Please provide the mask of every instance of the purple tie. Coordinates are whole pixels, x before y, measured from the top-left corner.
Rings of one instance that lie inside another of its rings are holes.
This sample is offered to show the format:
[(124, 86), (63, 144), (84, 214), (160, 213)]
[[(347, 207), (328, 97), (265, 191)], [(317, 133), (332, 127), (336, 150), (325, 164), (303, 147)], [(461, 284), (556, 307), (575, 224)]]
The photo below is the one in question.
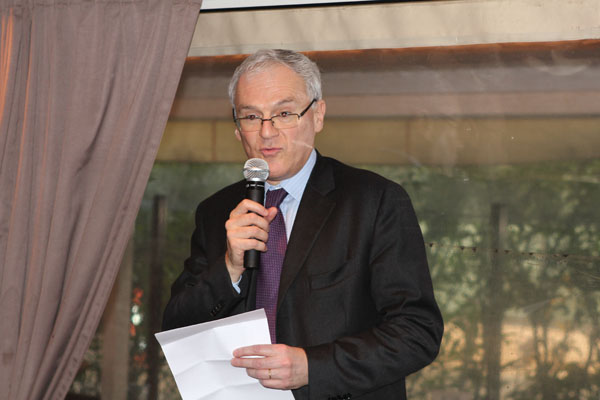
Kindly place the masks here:
[(286, 229), (283, 217), (279, 206), (288, 193), (283, 189), (272, 190), (267, 192), (265, 208), (269, 208), (275, 206), (278, 210), (277, 214), (270, 224), (269, 233), (267, 243), (267, 252), (261, 253), (260, 266), (258, 270), (257, 282), (256, 309), (264, 308), (267, 316), (270, 334), (272, 343), (276, 343), (276, 311), (281, 271), (287, 244)]

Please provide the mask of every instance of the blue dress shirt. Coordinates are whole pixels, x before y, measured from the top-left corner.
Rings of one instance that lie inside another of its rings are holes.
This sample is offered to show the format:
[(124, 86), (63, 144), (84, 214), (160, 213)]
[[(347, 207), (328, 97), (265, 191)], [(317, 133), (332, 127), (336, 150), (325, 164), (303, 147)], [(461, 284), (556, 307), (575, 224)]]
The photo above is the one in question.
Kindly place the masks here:
[[(277, 186), (270, 185), (267, 181), (265, 184), (265, 200), (266, 198), (266, 191), (273, 190), (284, 188), (288, 194), (279, 207), (283, 215), (286, 228), (286, 235), (288, 242), (290, 237), (299, 206), (307, 183), (316, 162), (316, 152), (314, 147), (307, 161), (300, 171), (290, 178), (283, 180)], [(238, 281), (232, 283), (236, 291), (240, 293), (239, 283), (241, 282), (242, 276)]]

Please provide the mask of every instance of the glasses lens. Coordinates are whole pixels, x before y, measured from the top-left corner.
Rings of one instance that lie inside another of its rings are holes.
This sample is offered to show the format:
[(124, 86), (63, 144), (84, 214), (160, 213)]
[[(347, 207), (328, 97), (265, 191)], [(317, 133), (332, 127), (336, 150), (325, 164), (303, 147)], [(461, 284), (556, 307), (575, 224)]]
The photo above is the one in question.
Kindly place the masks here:
[(257, 131), (261, 129), (261, 119), (257, 118), (253, 119), (249, 119), (243, 118), (245, 119), (239, 119), (240, 128), (244, 131), (250, 132), (253, 131)]
[(242, 131), (249, 132), (257, 131), (261, 130), (261, 125), (265, 122), (270, 121), (275, 129), (283, 129), (296, 127), (298, 123), (299, 118), (298, 114), (291, 113), (289, 114), (285, 114), (274, 116), (267, 120), (261, 120), (261, 118), (241, 118), (237, 120)]
[(272, 117), (273, 126), (278, 129), (292, 128), (296, 126), (298, 122), (298, 115), (294, 114), (288, 114), (284, 115), (280, 115)]

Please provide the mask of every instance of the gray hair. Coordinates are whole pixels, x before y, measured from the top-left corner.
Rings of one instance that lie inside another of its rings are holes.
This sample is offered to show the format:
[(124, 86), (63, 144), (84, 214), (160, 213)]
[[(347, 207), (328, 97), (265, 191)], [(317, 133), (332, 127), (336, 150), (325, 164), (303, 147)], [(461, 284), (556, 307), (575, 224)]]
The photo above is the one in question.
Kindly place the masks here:
[(258, 72), (274, 64), (281, 64), (288, 67), (301, 76), (306, 85), (306, 91), (311, 100), (314, 99), (320, 100), (322, 96), (321, 79), (319, 68), (314, 62), (304, 55), (290, 50), (278, 49), (263, 49), (256, 52), (245, 59), (236, 69), (230, 81), (228, 91), (230, 102), (235, 109), (234, 101), (238, 83), (241, 76), (245, 73), (253, 71)]

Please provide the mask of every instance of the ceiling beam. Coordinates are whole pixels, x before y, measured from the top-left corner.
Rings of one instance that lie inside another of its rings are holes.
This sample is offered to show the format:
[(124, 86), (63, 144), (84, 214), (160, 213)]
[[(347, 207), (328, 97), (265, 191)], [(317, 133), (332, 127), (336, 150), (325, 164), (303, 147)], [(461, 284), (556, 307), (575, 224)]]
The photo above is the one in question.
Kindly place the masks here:
[(275, 9), (264, 9), (200, 13), (198, 21), (189, 52), (189, 56), (207, 56), (251, 53), (261, 48), (286, 48), (298, 51), (314, 51), (442, 46), (515, 42), (530, 42), (596, 39), (600, 38), (600, 3), (596, 0), (448, 0), (446, 1), (406, 2)]

